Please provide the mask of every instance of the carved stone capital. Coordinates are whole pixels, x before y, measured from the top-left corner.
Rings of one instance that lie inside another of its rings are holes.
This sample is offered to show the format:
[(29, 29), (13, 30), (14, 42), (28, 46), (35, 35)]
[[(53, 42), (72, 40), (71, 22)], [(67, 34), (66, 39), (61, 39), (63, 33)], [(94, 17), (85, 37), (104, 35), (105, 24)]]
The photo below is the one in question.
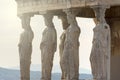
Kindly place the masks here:
[(67, 19), (69, 24), (77, 27), (78, 26), (77, 23), (76, 19), (76, 15), (72, 9), (64, 9), (66, 10), (62, 10), (66, 13), (67, 17)]
[(106, 5), (97, 5), (99, 6), (94, 6), (92, 7), (95, 13), (95, 17), (96, 17), (98, 23), (106, 23), (105, 16), (106, 9), (110, 7)]

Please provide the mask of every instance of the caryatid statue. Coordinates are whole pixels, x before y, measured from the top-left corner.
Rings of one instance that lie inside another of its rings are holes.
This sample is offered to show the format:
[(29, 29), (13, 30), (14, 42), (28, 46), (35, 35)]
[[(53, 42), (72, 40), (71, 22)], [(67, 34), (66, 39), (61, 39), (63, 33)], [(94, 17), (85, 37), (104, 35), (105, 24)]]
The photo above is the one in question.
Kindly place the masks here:
[(41, 54), (42, 68), (42, 75), (41, 80), (51, 80), (51, 74), (53, 63), (53, 59), (55, 51), (56, 53), (57, 41), (57, 36), (56, 31), (54, 25), (52, 21), (53, 17), (53, 15), (46, 13), (48, 14), (44, 14), (44, 19), (46, 27), (44, 31), (43, 30), (41, 45), (40, 43)]
[(63, 66), (63, 70), (66, 75), (66, 78), (63, 80), (79, 80), (79, 41), (80, 29), (77, 23), (75, 14), (74, 13), (73, 14), (71, 10), (67, 9), (68, 10), (64, 10), (67, 15), (67, 18), (68, 22), (70, 25), (67, 29), (65, 35), (64, 48), (61, 60), (61, 65)]
[(30, 26), (30, 20), (31, 16), (28, 14), (25, 15), (25, 14), (22, 16), (21, 17), (22, 27), (24, 30), (21, 35), (20, 37), (20, 41), (18, 47), (19, 45), (19, 49), (20, 63), (20, 68), (21, 76), (21, 80), (30, 80), (30, 67), (31, 61), (32, 47), (32, 43), (34, 35), (32, 30)]
[(110, 80), (110, 77), (107, 75), (109, 75), (109, 71), (110, 67), (109, 69), (110, 63), (109, 65), (110, 60), (109, 62), (110, 58), (110, 50), (111, 52), (110, 47), (110, 39), (111, 41), (110, 34), (110, 28), (108, 24), (106, 22), (105, 17), (104, 19), (105, 15), (106, 6), (96, 6), (92, 8), (94, 9), (97, 21), (97, 24), (93, 31), (94, 31), (93, 44), (91, 53), (90, 58), (91, 65), (92, 71), (93, 76), (94, 80)]
[(62, 22), (62, 26), (64, 31), (60, 37), (60, 42), (59, 49), (60, 61), (60, 65), (62, 73), (61, 80), (65, 80), (66, 76), (65, 72), (64, 71), (64, 65), (62, 65), (62, 58), (64, 49), (64, 45), (66, 37), (66, 31), (69, 26), (69, 24), (67, 20), (67, 16), (59, 16), (59, 18), (60, 18)]

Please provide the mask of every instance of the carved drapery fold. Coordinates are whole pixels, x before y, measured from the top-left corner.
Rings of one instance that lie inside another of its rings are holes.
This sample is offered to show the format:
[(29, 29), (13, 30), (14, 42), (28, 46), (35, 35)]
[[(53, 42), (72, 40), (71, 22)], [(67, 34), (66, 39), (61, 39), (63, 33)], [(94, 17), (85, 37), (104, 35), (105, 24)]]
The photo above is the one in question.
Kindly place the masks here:
[(105, 12), (107, 7), (102, 5), (103, 6), (95, 6), (93, 7), (97, 21), (96, 27), (95, 27), (93, 31), (94, 31), (93, 44), (91, 53), (90, 58), (91, 65), (92, 71), (93, 76), (94, 80), (110, 80), (110, 61), (111, 45), (111, 41), (110, 28), (108, 24), (106, 23), (105, 16)]
[(66, 75), (66, 78), (63, 80), (79, 80), (79, 42), (80, 28), (79, 28), (77, 23), (75, 14), (73, 14), (71, 10), (67, 9), (68, 10), (65, 10), (66, 15), (67, 13), (67, 17), (68, 23), (71, 25), (67, 28), (65, 36), (66, 37), (64, 43), (64, 48), (62, 57), (61, 61), (62, 67), (63, 65), (63, 70)]
[(25, 30), (21, 33), (19, 45), (17, 46), (19, 46), (19, 50), (20, 64), (21, 79), (22, 80), (30, 80), (30, 67), (31, 61), (32, 47), (32, 42), (34, 35), (32, 30), (30, 26), (30, 20), (31, 16), (29, 14), (23, 15), (21, 16), (22, 28)]
[(47, 13), (47, 14), (44, 15), (44, 19), (46, 27), (44, 31), (43, 30), (41, 45), (40, 43), (41, 55), (42, 69), (42, 75), (41, 80), (51, 80), (51, 74), (53, 63), (53, 59), (55, 51), (56, 53), (57, 41), (57, 36), (56, 31), (54, 25), (52, 21), (53, 17), (53, 15)]

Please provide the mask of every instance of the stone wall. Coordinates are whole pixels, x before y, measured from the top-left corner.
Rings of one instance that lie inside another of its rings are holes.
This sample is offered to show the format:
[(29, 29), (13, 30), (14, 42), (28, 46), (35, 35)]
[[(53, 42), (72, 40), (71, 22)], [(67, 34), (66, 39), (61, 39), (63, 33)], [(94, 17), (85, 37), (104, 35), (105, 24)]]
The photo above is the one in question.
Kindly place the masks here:
[(111, 38), (112, 36), (111, 42), (112, 46), (111, 47), (111, 53), (112, 51), (111, 58), (111, 80), (116, 80), (120, 79), (120, 61), (119, 63), (120, 59), (120, 19), (119, 18), (115, 18), (113, 19), (109, 19), (107, 20), (111, 28)]

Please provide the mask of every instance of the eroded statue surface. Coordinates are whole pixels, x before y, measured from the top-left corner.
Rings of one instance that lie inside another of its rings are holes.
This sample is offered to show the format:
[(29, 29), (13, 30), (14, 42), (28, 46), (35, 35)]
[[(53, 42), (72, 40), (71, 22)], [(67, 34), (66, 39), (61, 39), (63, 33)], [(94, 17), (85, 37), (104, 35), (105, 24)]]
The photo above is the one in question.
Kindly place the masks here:
[(45, 22), (46, 26), (45, 30), (43, 31), (41, 45), (40, 43), (41, 55), (42, 69), (42, 76), (41, 80), (51, 80), (51, 74), (53, 63), (54, 53), (56, 52), (57, 42), (57, 36), (56, 31), (52, 22), (52, 20), (53, 16), (48, 14), (45, 14), (44, 17)]
[(104, 8), (99, 9), (98, 7), (97, 9), (95, 9), (97, 20), (97, 24), (93, 31), (94, 31), (93, 44), (92, 50), (91, 52), (90, 59), (92, 71), (93, 76), (94, 80), (109, 80), (108, 77), (108, 71), (107, 67), (108, 69), (110, 65), (107, 63), (109, 63), (110, 47), (110, 28), (108, 24), (106, 22), (104, 16), (105, 15), (104, 12), (105, 12)]
[(20, 62), (21, 80), (30, 80), (30, 67), (31, 61), (32, 47), (32, 42), (34, 35), (32, 30), (30, 26), (30, 16), (24, 16), (20, 19), (22, 19), (22, 27), (24, 30), (20, 37), (20, 41), (18, 47), (19, 45), (19, 50)]
[(65, 71), (66, 76), (65, 80), (79, 80), (79, 38), (80, 30), (77, 24), (77, 22), (74, 15), (71, 13), (72, 12), (68, 10), (67, 12), (66, 10), (68, 22), (70, 25), (67, 29), (66, 32), (65, 36), (66, 36), (64, 43), (64, 48), (62, 57), (61, 61), (63, 68), (64, 73)]
[(65, 44), (63, 43), (65, 43), (66, 35), (66, 31), (69, 26), (67, 19), (67, 16), (59, 16), (59, 17), (62, 21), (63, 30), (64, 30), (61, 36), (60, 37), (60, 42), (59, 49), (60, 61), (60, 65), (62, 73), (61, 78), (61, 80), (65, 80), (66, 76), (66, 73), (64, 71), (64, 66), (62, 64), (62, 58)]

